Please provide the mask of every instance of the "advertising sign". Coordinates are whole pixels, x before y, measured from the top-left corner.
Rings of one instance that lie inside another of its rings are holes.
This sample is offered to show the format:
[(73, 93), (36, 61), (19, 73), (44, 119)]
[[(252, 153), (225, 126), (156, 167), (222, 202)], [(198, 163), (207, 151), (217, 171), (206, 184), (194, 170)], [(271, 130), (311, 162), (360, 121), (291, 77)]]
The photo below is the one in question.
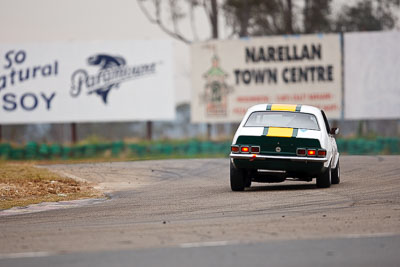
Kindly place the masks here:
[(348, 33), (344, 34), (345, 60), (345, 119), (400, 119), (400, 113), (400, 32), (367, 32), (363, 33)]
[(32, 44), (0, 44), (0, 124), (29, 123), (130, 121), (153, 120), (173, 120), (175, 116), (175, 107), (173, 87), (172, 44), (168, 41), (113, 41), (109, 42), (91, 42), (79, 43), (75, 42)]
[(256, 104), (265, 103), (280, 103), (307, 104), (319, 107), (325, 110), (329, 118), (340, 118), (342, 93), (341, 88), (341, 59), (340, 36), (336, 34), (320, 35), (282, 36), (222, 41), (213, 41), (192, 45), (192, 122), (220, 123), (225, 122), (240, 122), (248, 107)]

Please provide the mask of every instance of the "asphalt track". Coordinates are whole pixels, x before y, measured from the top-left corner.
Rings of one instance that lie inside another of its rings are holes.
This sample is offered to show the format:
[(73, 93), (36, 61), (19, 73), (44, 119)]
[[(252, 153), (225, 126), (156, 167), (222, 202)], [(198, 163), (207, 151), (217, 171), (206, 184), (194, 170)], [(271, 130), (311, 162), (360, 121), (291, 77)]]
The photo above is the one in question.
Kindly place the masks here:
[(314, 182), (288, 182), (277, 184), (255, 184), (244, 192), (231, 192), (229, 185), (229, 161), (224, 159), (178, 160), (62, 165), (48, 166), (53, 170), (93, 182), (111, 194), (111, 199), (90, 205), (75, 206), (71, 208), (7, 216), (0, 213), (0, 266), (245, 266), (400, 266), (400, 179), (400, 156), (342, 156), (341, 160), (342, 182), (327, 189), (317, 189)]

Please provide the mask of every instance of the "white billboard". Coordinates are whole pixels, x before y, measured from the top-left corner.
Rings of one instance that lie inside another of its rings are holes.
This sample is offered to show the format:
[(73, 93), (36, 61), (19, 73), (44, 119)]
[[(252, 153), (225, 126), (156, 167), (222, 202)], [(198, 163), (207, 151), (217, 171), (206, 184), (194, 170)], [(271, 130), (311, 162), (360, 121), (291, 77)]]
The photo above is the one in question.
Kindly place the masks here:
[(336, 34), (303, 35), (281, 36), (221, 41), (213, 41), (192, 45), (192, 122), (240, 122), (248, 107), (261, 103), (285, 103), (314, 105), (325, 110), (329, 118), (341, 118), (341, 101), (342, 97), (341, 82), (341, 52), (340, 35)]
[(172, 45), (171, 41), (109, 41), (105, 42), (77, 42), (26, 44), (0, 44), (0, 124), (70, 122), (95, 122), (118, 121), (159, 120), (173, 120), (175, 116), (175, 107), (173, 82)]
[(365, 32), (363, 33), (347, 33), (344, 35), (345, 59), (345, 119), (400, 119), (400, 32)]

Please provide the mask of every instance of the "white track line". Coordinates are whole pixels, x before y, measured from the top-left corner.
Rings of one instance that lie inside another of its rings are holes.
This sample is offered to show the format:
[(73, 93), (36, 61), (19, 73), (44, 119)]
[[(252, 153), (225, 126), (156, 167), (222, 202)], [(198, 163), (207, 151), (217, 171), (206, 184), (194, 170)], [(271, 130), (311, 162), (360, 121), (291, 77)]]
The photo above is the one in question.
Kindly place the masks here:
[(10, 259), (27, 258), (32, 258), (43, 257), (47, 257), (55, 254), (56, 253), (41, 251), (43, 252), (30, 252), (14, 253), (4, 254), (0, 254), (0, 259)]
[(400, 234), (400, 233), (396, 233), (392, 232), (393, 233), (387, 232), (385, 233), (378, 233), (360, 234), (353, 234), (341, 235), (343, 236), (339, 235), (338, 234), (338, 238), (350, 238), (348, 239), (355, 238), (365, 238), (382, 237), (399, 236)]
[(9, 216), (21, 214), (26, 214), (40, 212), (45, 211), (62, 209), (92, 205), (96, 204), (101, 203), (107, 200), (107, 198), (92, 198), (90, 199), (82, 199), (66, 201), (52, 202), (44, 202), (36, 204), (32, 204), (25, 207), (16, 207), (0, 211), (0, 217), (5, 216)]
[(238, 244), (241, 242), (237, 241), (214, 241), (212, 242), (206, 242), (188, 243), (184, 243), (179, 245), (180, 248), (188, 248), (205, 247), (209, 247), (224, 246)]
[[(341, 239), (347, 239), (370, 238), (375, 238), (384, 237), (399, 236), (400, 233), (393, 233), (388, 232), (384, 233), (380, 233), (358, 234), (339, 234), (336, 236), (316, 237), (297, 239), (298, 238), (292, 239), (286, 239), (270, 240), (258, 241), (255, 243), (260, 243), (280, 241), (301, 240), (318, 240)], [(187, 248), (208, 247), (213, 247), (233, 245), (242, 244), (248, 244), (252, 243), (251, 239), (246, 241), (219, 241), (207, 242), (185, 243), (179, 244), (178, 247), (183, 248)]]

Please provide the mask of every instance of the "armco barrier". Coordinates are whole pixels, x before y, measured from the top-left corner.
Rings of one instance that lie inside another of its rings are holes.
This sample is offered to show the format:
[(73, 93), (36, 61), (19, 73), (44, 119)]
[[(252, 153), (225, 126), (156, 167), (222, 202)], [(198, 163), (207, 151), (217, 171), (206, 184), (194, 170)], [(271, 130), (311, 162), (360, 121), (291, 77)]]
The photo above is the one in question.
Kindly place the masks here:
[[(65, 160), (72, 159), (95, 158), (121, 157), (126, 158), (177, 157), (214, 156), (212, 155), (221, 156), (229, 154), (231, 142), (229, 140), (222, 142), (191, 140), (186, 141), (160, 142), (125, 143), (121, 141), (108, 143), (67, 146), (56, 144), (39, 144), (35, 142), (28, 142), (24, 147), (15, 146), (5, 143), (0, 143), (0, 159), (13, 160), (47, 160), (56, 159)], [(358, 155), (400, 154), (400, 138), (387, 138), (379, 137), (373, 140), (361, 138), (347, 139), (336, 139), (340, 154)]]

